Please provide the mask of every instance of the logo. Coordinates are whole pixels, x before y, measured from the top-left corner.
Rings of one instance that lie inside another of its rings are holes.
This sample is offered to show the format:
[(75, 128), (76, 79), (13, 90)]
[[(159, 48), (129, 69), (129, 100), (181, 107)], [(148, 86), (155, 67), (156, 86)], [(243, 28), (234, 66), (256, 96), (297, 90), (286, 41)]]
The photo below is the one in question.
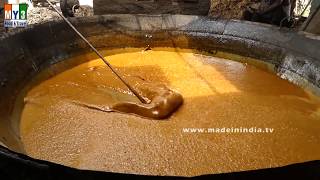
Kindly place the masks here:
[(5, 16), (4, 21), (4, 27), (26, 27), (27, 25), (27, 11), (28, 5), (25, 3), (21, 3), (23, 4), (5, 4), (4, 7)]

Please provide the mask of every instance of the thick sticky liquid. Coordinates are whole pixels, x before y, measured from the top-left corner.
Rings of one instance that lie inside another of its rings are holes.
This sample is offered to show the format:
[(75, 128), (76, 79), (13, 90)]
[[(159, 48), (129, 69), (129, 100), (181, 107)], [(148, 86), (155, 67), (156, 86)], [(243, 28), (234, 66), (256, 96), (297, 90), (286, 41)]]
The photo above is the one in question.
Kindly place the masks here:
[[(124, 101), (139, 102), (113, 75), (100, 60), (95, 59), (63, 72), (37, 85), (28, 92), (21, 120), (21, 135), (26, 153), (33, 157), (51, 161), (73, 167), (84, 169), (142, 174), (163, 175), (180, 175), (187, 176), (275, 167), (305, 161), (320, 159), (320, 118), (319, 114), (320, 101), (302, 89), (282, 79), (271, 73), (253, 66), (219, 58), (203, 55), (193, 50), (157, 49), (145, 52), (137, 49), (121, 49), (107, 52), (107, 58), (133, 84), (137, 82), (133, 79), (138, 76), (155, 83), (162, 83), (179, 92), (184, 97), (184, 104), (168, 120), (162, 121), (151, 120), (131, 115), (112, 112), (108, 113), (88, 108), (72, 103), (74, 101), (102, 106)], [(187, 133), (185, 128), (252, 128), (273, 128), (273, 133)], [(76, 58), (87, 58), (92, 56), (87, 55)]]

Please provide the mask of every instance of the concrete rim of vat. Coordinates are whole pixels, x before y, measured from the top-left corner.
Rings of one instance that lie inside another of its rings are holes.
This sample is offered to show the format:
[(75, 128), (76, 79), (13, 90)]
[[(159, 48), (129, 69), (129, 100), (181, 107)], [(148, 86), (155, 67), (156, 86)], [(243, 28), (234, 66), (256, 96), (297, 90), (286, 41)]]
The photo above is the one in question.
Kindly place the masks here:
[[(197, 49), (213, 53), (217, 51), (227, 52), (257, 59), (273, 65), (273, 70), (281, 77), (301, 86), (310, 88), (315, 91), (320, 87), (320, 37), (297, 32), (268, 25), (256, 23), (232, 20), (215, 20), (200, 16), (176, 15), (123, 15), (105, 15), (71, 19), (72, 23), (98, 48), (145, 47), (149, 45), (153, 47), (173, 47)], [(9, 162), (16, 161), (22, 162), (38, 168), (67, 168), (49, 162), (36, 160), (16, 152), (22, 152), (19, 141), (18, 123), (13, 117), (13, 109), (17, 95), (27, 82), (41, 70), (67, 58), (89, 51), (89, 49), (71, 30), (63, 21), (51, 21), (7, 34), (0, 38), (0, 156)]]

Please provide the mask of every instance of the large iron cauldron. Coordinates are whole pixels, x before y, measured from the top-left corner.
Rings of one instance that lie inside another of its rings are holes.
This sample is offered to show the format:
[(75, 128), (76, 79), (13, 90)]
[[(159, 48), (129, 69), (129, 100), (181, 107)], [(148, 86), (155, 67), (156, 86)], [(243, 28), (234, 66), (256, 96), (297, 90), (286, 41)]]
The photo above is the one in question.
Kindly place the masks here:
[[(315, 90), (320, 87), (320, 42), (319, 37), (290, 31), (267, 25), (238, 21), (217, 21), (199, 16), (175, 15), (105, 15), (71, 19), (72, 23), (98, 48), (145, 47), (169, 47), (192, 48), (210, 52), (224, 51), (258, 59), (274, 65), (274, 70), (278, 75), (299, 85)], [(25, 85), (43, 69), (68, 58), (89, 51), (89, 49), (63, 21), (53, 21), (46, 23), (29, 27), (18, 32), (9, 33), (0, 39), (0, 168), (0, 176), (15, 179), (58, 179), (75, 178), (79, 179), (98, 178), (104, 178), (110, 176), (129, 176), (129, 175), (78, 170), (44, 161), (36, 160), (25, 155), (19, 139), (19, 111), (14, 111), (14, 107), (21, 105), (22, 101), (18, 96)], [(316, 178), (320, 176), (320, 161), (314, 161), (280, 168), (240, 173), (217, 175), (219, 177), (259, 177), (266, 176), (270, 178), (277, 176), (286, 177), (290, 176)]]

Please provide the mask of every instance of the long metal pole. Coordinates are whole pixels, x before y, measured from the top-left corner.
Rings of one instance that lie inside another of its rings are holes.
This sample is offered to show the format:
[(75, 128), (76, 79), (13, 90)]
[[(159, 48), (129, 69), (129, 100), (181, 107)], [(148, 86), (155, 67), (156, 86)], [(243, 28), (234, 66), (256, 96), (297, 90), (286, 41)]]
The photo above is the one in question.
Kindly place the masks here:
[(314, 12), (311, 13), (313, 14), (310, 14), (306, 21), (302, 26), (301, 30), (304, 31), (307, 29), (310, 23), (318, 12), (319, 10), (320, 12), (320, 4), (319, 4), (314, 11)]
[(100, 53), (83, 35), (77, 30), (67, 18), (63, 16), (63, 14), (59, 12), (59, 10), (55, 7), (54, 6), (49, 0), (46, 0), (53, 9), (58, 13), (60, 17), (62, 17), (67, 24), (76, 32), (76, 34), (80, 36), (85, 43), (89, 45), (89, 46), (100, 58), (111, 70), (127, 87), (142, 103), (147, 103), (147, 102), (134, 88), (130, 86), (130, 84), (125, 81), (116, 71), (112, 66)]

